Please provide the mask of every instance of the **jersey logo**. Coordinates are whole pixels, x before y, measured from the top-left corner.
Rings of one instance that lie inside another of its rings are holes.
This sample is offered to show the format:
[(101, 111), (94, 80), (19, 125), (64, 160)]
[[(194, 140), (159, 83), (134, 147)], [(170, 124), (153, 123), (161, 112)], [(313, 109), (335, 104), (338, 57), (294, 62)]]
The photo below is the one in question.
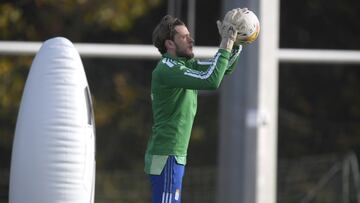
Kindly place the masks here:
[(163, 60), (162, 58), (162, 63), (166, 64), (169, 68), (171, 68), (175, 66), (176, 64), (177, 66), (177, 62), (173, 60), (168, 58), (164, 58)]
[(178, 201), (180, 197), (180, 189), (176, 189), (175, 196), (175, 200)]

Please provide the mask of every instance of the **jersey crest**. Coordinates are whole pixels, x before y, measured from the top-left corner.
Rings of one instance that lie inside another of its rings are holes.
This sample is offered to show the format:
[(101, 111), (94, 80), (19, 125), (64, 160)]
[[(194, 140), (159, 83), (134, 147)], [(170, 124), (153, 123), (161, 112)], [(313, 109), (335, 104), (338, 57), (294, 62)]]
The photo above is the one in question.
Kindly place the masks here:
[(178, 64), (176, 61), (168, 58), (163, 58), (162, 61), (162, 63), (166, 64), (169, 68), (171, 68)]

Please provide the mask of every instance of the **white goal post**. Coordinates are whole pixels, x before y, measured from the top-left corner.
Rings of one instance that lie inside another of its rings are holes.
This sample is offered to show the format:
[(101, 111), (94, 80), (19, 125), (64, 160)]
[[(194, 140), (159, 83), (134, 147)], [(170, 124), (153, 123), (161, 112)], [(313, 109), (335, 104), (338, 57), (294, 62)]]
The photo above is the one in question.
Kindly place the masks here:
[[(114, 58), (137, 59), (157, 59), (161, 56), (157, 49), (153, 45), (139, 44), (116, 44), (94, 43), (74, 43), (74, 45), (82, 57), (107, 58)], [(0, 41), (0, 55), (34, 55), (38, 51), (42, 44), (42, 42), (13, 41)], [(208, 58), (213, 56), (217, 50), (217, 47), (212, 47), (198, 46), (193, 49), (197, 58)]]
[[(142, 44), (116, 44), (94, 43), (73, 43), (82, 57), (107, 58), (123, 58), (130, 59), (134, 58), (139, 59), (156, 59), (160, 58), (160, 55), (156, 48), (152, 45)], [(298, 63), (330, 63), (353, 64), (360, 64), (360, 50), (334, 50), (326, 49), (328, 50), (320, 49), (282, 49), (279, 49), (277, 55), (279, 62)], [(41, 46), (42, 42), (16, 41), (0, 41), (0, 55), (35, 55)], [(217, 47), (203, 46), (196, 46), (194, 50), (196, 58), (208, 58), (213, 56), (217, 50)]]

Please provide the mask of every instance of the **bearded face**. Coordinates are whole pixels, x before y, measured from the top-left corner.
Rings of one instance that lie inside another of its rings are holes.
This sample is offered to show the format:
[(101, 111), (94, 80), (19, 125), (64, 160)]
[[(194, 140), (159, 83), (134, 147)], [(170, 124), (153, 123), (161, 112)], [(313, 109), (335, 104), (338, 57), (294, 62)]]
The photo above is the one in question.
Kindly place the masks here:
[(190, 59), (194, 57), (193, 49), (193, 45), (194, 41), (191, 37), (189, 32), (186, 26), (182, 25), (181, 26), (177, 26), (175, 27), (176, 33), (174, 36), (175, 52), (178, 57), (184, 57), (188, 59)]

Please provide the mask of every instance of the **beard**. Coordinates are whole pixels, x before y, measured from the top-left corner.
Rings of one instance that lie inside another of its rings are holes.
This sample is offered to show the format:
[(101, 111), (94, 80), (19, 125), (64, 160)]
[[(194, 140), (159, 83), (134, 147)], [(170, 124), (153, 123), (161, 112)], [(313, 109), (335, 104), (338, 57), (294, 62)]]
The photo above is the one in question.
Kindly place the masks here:
[(175, 43), (176, 49), (175, 51), (177, 56), (179, 57), (183, 57), (187, 59), (192, 59), (194, 57), (194, 53), (192, 51), (186, 52), (186, 49), (180, 49), (178, 45)]

